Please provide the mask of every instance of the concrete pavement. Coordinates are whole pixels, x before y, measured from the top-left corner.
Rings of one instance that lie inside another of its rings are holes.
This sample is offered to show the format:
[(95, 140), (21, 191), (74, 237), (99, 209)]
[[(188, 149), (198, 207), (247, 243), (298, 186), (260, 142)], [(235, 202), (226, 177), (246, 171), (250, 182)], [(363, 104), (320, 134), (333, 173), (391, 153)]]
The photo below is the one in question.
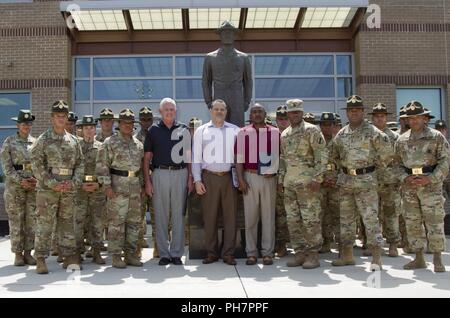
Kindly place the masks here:
[(432, 255), (426, 255), (428, 269), (413, 271), (405, 271), (401, 267), (414, 256), (402, 254), (397, 258), (383, 257), (384, 269), (381, 273), (368, 272), (370, 258), (361, 256), (361, 249), (355, 249), (357, 265), (339, 268), (331, 266), (331, 260), (337, 257), (336, 253), (321, 255), (321, 267), (313, 270), (306, 270), (299, 268), (286, 268), (285, 263), (292, 255), (275, 261), (273, 266), (247, 266), (244, 259), (239, 259), (237, 266), (230, 266), (220, 262), (208, 265), (201, 264), (201, 260), (187, 260), (185, 266), (158, 266), (158, 260), (151, 259), (152, 249), (144, 249), (143, 258), (144, 264), (142, 268), (129, 267), (123, 270), (112, 268), (110, 256), (105, 266), (98, 266), (89, 260), (85, 261), (81, 272), (66, 272), (56, 261), (56, 257), (49, 257), (47, 263), (50, 271), (50, 275), (36, 275), (34, 266), (20, 267), (13, 266), (13, 255), (10, 251), (10, 240), (4, 237), (0, 242), (0, 297), (127, 297), (156, 297), (207, 298), (211, 297), (242, 298), (339, 297), (450, 297), (450, 253), (445, 253), (443, 259), (447, 269), (447, 273), (435, 274), (432, 270)]

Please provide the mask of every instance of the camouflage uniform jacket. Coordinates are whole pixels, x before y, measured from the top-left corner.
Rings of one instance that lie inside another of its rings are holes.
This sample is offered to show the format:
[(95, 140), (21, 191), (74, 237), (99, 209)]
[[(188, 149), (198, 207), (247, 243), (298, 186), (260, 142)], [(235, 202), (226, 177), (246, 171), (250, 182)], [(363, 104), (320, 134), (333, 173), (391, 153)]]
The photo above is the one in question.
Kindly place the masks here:
[(142, 128), (140, 131), (136, 133), (134, 137), (136, 137), (140, 142), (144, 144), (147, 133), (147, 131), (143, 131)]
[(95, 176), (96, 174), (96, 160), (98, 151), (102, 144), (101, 142), (95, 140), (92, 142), (88, 142), (83, 139), (80, 139), (80, 143), (83, 155), (84, 155), (84, 163), (85, 175), (91, 175)]
[(295, 127), (290, 126), (284, 130), (281, 136), (281, 143), (280, 170), (279, 183), (281, 183), (286, 187), (301, 185), (305, 186), (314, 180), (320, 183), (323, 181), (323, 175), (326, 170), (326, 166), (328, 162), (328, 153), (325, 140), (320, 130), (314, 125), (302, 121), (301, 124)]
[(38, 181), (37, 186), (37, 190), (50, 190), (59, 182), (63, 180), (67, 180), (51, 173), (50, 169), (55, 168), (72, 169), (73, 173), (70, 179), (72, 183), (72, 191), (80, 187), (84, 176), (84, 159), (78, 138), (67, 132), (60, 136), (54, 132), (53, 128), (49, 128), (48, 130), (39, 136), (31, 149), (32, 168), (34, 175)]
[[(96, 170), (100, 185), (101, 184), (105, 187), (111, 186), (115, 193), (129, 194), (132, 191), (140, 190), (144, 183), (141, 168), (141, 164), (144, 154), (143, 145), (137, 138), (133, 136), (129, 139), (124, 138), (120, 132), (118, 134), (107, 138), (100, 148), (97, 155)], [(111, 168), (124, 171), (139, 171), (139, 177), (126, 177), (115, 175), (110, 173)]]
[[(378, 169), (387, 167), (393, 160), (393, 148), (387, 135), (365, 120), (360, 127), (352, 130), (349, 124), (340, 130), (333, 140), (333, 144), (331, 158), (338, 167), (338, 168), (357, 169), (374, 166)], [(337, 185), (342, 186), (360, 188), (377, 188), (378, 182), (375, 173), (370, 173), (354, 176), (341, 172), (338, 177)]]
[[(395, 184), (399, 183), (398, 174), (394, 160), (391, 161), (386, 168), (381, 168), (377, 170), (377, 174), (378, 182), (381, 184)], [(397, 133), (386, 127), (383, 131), (388, 137), (392, 147), (393, 150), (394, 148), (395, 142), (397, 141), (400, 135)]]
[[(105, 136), (101, 130), (100, 133), (95, 136), (95, 140), (100, 142), (102, 143), (104, 142), (106, 138), (111, 137), (109, 136)], [(116, 134), (114, 131), (112, 135), (116, 135)]]
[(403, 167), (411, 168), (420, 168), (426, 166), (432, 166), (437, 165), (432, 173), (427, 174), (431, 180), (432, 183), (442, 183), (445, 179), (449, 170), (449, 144), (443, 135), (436, 130), (426, 127), (425, 127), (422, 133), (421, 133), (416, 136), (410, 130), (400, 136), (395, 145), (395, 152), (398, 162), (398, 172), (402, 183), (408, 175)]
[(31, 153), (30, 151), (32, 146), (36, 139), (30, 135), (26, 139), (19, 136), (19, 132), (14, 135), (10, 136), (6, 138), (1, 149), (0, 153), (1, 161), (5, 175), (6, 179), (6, 185), (13, 185), (11, 184), (19, 185), (22, 180), (28, 178), (32, 176), (32, 171), (26, 170), (15, 170), (14, 165), (22, 165), (31, 163), (30, 158)]

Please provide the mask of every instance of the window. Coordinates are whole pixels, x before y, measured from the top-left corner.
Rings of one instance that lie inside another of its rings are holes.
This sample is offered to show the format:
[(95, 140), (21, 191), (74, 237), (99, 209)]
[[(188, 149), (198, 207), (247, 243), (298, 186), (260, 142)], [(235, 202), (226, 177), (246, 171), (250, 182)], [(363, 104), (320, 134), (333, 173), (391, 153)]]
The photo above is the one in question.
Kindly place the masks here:
[(442, 100), (442, 95), (441, 88), (412, 88), (397, 88), (397, 113), (399, 112), (400, 108), (408, 103), (413, 100), (419, 101), (424, 107), (431, 111), (431, 114), (436, 117), (436, 118), (431, 121), (432, 125), (436, 120), (443, 119)]
[[(13, 135), (16, 131), (16, 126), (15, 122), (11, 120), (11, 117), (16, 117), (20, 109), (30, 109), (31, 102), (29, 93), (0, 93), (0, 112), (3, 116), (0, 116), (0, 145), (2, 146), (4, 141), (8, 136)], [(0, 164), (0, 183), (4, 181), (4, 175)]]
[[(202, 120), (210, 119), (203, 99), (202, 80), (203, 64), (205, 54), (197, 55), (103, 56), (102, 57), (74, 57), (73, 103), (78, 116), (90, 114), (97, 115), (101, 108), (108, 107), (116, 111), (128, 106), (137, 111), (144, 106), (152, 107), (156, 114), (159, 101), (164, 97), (175, 98), (179, 106), (178, 116), (181, 121), (187, 122), (190, 115), (206, 116)], [(269, 113), (290, 98), (302, 98), (305, 103), (305, 109), (318, 115), (323, 111), (338, 112), (340, 106), (353, 91), (354, 82), (353, 73), (353, 55), (346, 53), (334, 53), (267, 54), (250, 54), (250, 61), (252, 65), (254, 86), (252, 101), (264, 103)]]

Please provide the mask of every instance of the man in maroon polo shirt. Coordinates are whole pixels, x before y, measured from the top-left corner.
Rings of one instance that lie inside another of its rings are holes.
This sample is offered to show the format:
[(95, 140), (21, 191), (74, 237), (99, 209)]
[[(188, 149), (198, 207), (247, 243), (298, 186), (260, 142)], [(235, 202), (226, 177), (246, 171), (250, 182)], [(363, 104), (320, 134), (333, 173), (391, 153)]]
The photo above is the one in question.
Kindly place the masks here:
[(272, 265), (275, 240), (275, 211), (277, 180), (276, 175), (278, 168), (280, 134), (278, 129), (265, 123), (266, 113), (264, 107), (260, 104), (256, 104), (250, 108), (250, 116), (251, 124), (241, 129), (238, 135), (238, 139), (236, 148), (237, 158), (237, 172), (239, 183), (239, 189), (244, 193), (244, 209), (246, 233), (246, 241), (247, 265), (256, 265), (258, 253), (257, 247), (258, 225), (260, 218), (262, 223), (261, 248), (261, 253), (264, 265)]

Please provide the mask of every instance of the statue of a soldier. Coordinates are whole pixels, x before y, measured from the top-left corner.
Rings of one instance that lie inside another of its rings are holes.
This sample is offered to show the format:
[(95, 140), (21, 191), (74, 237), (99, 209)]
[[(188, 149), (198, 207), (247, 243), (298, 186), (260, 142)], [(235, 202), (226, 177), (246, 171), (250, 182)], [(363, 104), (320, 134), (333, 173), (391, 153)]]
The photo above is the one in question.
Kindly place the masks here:
[(217, 31), (220, 37), (223, 46), (217, 50), (207, 54), (203, 66), (203, 76), (202, 80), (204, 99), (209, 109), (213, 100), (217, 99), (221, 99), (225, 101), (229, 108), (227, 114), (226, 121), (241, 127), (244, 127), (244, 114), (247, 110), (251, 101), (253, 84), (252, 80), (251, 63), (248, 55), (239, 51), (234, 48), (235, 33), (239, 30), (229, 21), (224, 21)]

